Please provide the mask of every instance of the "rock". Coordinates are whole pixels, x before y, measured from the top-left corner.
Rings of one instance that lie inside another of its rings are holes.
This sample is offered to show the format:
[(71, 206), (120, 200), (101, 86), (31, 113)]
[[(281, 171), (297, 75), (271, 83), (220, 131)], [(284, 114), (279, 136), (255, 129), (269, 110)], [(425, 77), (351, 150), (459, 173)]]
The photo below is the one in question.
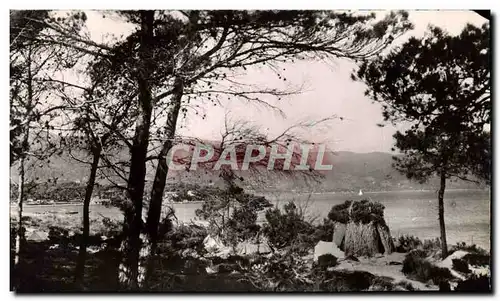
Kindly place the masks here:
[(335, 212), (330, 212), (336, 222), (334, 225), (333, 241), (344, 250), (346, 255), (365, 256), (373, 256), (378, 253), (385, 254), (391, 254), (394, 250), (394, 244), (391, 237), (389, 228), (384, 219), (384, 206), (378, 202), (374, 202), (367, 200), (359, 201), (347, 201)]
[(356, 223), (352, 222), (347, 225), (345, 240), (345, 252), (347, 255), (364, 256), (372, 256), (379, 253), (379, 247), (378, 236), (376, 228), (371, 221), (369, 224)]
[(342, 243), (344, 241), (346, 229), (346, 224), (345, 224), (337, 222), (334, 225), (333, 237), (333, 241), (339, 248), (343, 248)]
[(243, 243), (238, 244), (237, 249), (236, 247), (237, 253), (238, 254), (244, 255), (257, 254), (266, 254), (271, 252), (270, 248), (267, 244), (263, 243), (258, 244), (256, 243), (243, 242)]
[(438, 262), (438, 266), (443, 267), (450, 269), (452, 269), (453, 265), (452, 261), (454, 260), (452, 259), (462, 259), (465, 255), (469, 254), (468, 252), (460, 250), (454, 252), (445, 259), (439, 263)]
[(225, 247), (225, 246), (220, 239), (212, 237), (211, 235), (207, 235), (207, 236), (203, 241), (204, 246), (207, 251), (207, 252), (211, 253), (212, 252), (216, 252), (221, 249)]
[(384, 250), (384, 254), (388, 254), (393, 253), (395, 249), (393, 241), (390, 234), (390, 230), (388, 226), (383, 224), (377, 224), (377, 230), (379, 238), (383, 246)]
[(209, 274), (214, 274), (218, 272), (211, 267), (206, 267), (205, 269), (208, 275)]
[(329, 254), (333, 255), (338, 259), (344, 259), (345, 255), (343, 251), (339, 249), (335, 243), (331, 242), (319, 241), (315, 247), (314, 250), (314, 257), (313, 257), (315, 262), (318, 261), (318, 257), (322, 255)]
[(41, 231), (34, 231), (27, 236), (27, 240), (36, 241), (44, 241), (48, 239), (49, 237), (48, 233)]

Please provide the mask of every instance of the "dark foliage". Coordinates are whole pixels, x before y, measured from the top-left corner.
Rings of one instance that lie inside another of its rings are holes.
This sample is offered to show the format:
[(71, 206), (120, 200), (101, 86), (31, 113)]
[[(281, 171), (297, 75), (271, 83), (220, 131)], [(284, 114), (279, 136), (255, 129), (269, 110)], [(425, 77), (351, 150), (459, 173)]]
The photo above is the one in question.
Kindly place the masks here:
[(462, 281), (458, 281), (455, 291), (462, 292), (491, 292), (492, 290), (491, 285), (491, 281), (489, 277), (483, 275), (483, 276), (472, 275), (472, 276), (467, 279)]
[(341, 204), (333, 206), (328, 215), (328, 219), (332, 220), (331, 221), (343, 223), (348, 223), (350, 219), (349, 210), (350, 207), (353, 201), (352, 200), (348, 200)]
[(431, 280), (436, 284), (438, 284), (442, 281), (446, 281), (452, 279), (453, 277), (448, 269), (438, 267), (434, 265), (425, 259), (426, 254), (425, 251), (419, 250), (408, 253), (403, 262), (402, 272), (412, 278), (419, 281), (424, 282)]
[(275, 249), (282, 249), (286, 247), (291, 247), (300, 252), (307, 252), (314, 245), (315, 241), (313, 234), (315, 230), (313, 226), (304, 220), (304, 216), (300, 214), (298, 208), (293, 202), (290, 202), (284, 206), (284, 213), (278, 208), (268, 209), (265, 214), (267, 223), (264, 224), (262, 230), (264, 235), (268, 238), (270, 246)]
[(469, 253), (465, 255), (462, 259), (466, 262), (472, 266), (490, 266), (491, 264), (491, 259), (490, 255), (486, 255)]
[(402, 253), (406, 253), (419, 248), (423, 245), (421, 240), (417, 237), (412, 235), (401, 235), (397, 240), (397, 245), (396, 251)]
[(466, 273), (470, 273), (471, 271), (468, 264), (465, 260), (457, 258), (456, 259), (452, 259), (452, 268), (457, 271), (459, 272)]
[(468, 245), (464, 242), (458, 242), (458, 243), (450, 248), (450, 253), (452, 253), (458, 250), (460, 250), (468, 252), (472, 254), (483, 255), (488, 255), (488, 252), (474, 244), (470, 245)]
[(315, 231), (313, 235), (315, 239), (314, 238), (315, 242), (322, 241), (324, 241), (331, 242), (333, 239), (334, 223), (331, 219), (325, 218), (322, 223), (321, 223), (315, 227)]
[(384, 214), (383, 214), (385, 207), (378, 202), (372, 202), (368, 200), (355, 201), (349, 200), (341, 204), (333, 206), (328, 215), (328, 219), (334, 222), (346, 223), (351, 222), (367, 224), (368, 223), (373, 222), (376, 224), (381, 224), (385, 225)]
[(324, 277), (318, 287), (323, 291), (332, 292), (340, 292), (359, 291), (366, 290), (372, 285), (372, 281), (376, 278), (373, 274), (363, 271), (348, 271), (345, 270), (341, 271), (326, 271)]
[(203, 241), (208, 234), (206, 228), (200, 226), (194, 225), (180, 225), (172, 231), (167, 233), (164, 240), (161, 240), (159, 244), (159, 252), (175, 252), (176, 250), (180, 252), (190, 249), (196, 252), (201, 255), (206, 252), (203, 243)]
[(369, 224), (367, 223), (373, 222), (377, 224), (385, 225), (384, 215), (384, 211), (385, 207), (381, 203), (377, 202), (372, 202), (368, 200), (361, 200), (361, 201), (353, 203), (352, 208), (351, 216), (350, 217), (353, 222), (358, 223)]
[(337, 257), (331, 254), (325, 254), (318, 257), (318, 259), (317, 266), (320, 268), (325, 269), (329, 267), (333, 267), (333, 266), (337, 265)]

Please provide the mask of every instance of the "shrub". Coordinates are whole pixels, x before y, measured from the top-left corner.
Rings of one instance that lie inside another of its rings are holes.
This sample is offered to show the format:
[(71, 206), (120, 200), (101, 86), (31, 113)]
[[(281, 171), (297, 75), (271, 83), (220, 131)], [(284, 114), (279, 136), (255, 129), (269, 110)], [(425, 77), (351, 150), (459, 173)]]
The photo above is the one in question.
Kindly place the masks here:
[(467, 279), (462, 281), (458, 281), (455, 291), (464, 292), (491, 292), (491, 289), (490, 278), (484, 275), (481, 276), (473, 275)]
[(352, 206), (351, 220), (356, 223), (362, 222), (360, 223), (367, 224), (373, 222), (377, 224), (385, 225), (384, 215), (384, 211), (385, 207), (381, 203), (377, 202), (371, 202), (367, 200), (362, 200), (358, 202), (354, 202)]
[(474, 244), (472, 245), (468, 245), (464, 242), (460, 242), (450, 248), (450, 254), (458, 250), (460, 250), (475, 254), (486, 255), (490, 254), (485, 250), (481, 248)]
[[(188, 249), (192, 249), (196, 251), (200, 255), (205, 252), (204, 248), (203, 241), (208, 234), (206, 228), (200, 226), (194, 225), (180, 225), (167, 234), (165, 238), (168, 242), (173, 250), (178, 250), (182, 251)], [(161, 244), (163, 248), (166, 245)]]
[(69, 232), (67, 229), (57, 226), (51, 226), (49, 229), (48, 237), (50, 242), (55, 243), (63, 243), (68, 241), (69, 236)]
[(490, 256), (488, 255), (474, 254), (468, 253), (470, 254), (466, 254), (462, 259), (466, 262), (472, 266), (490, 266)]
[(469, 265), (468, 264), (465, 260), (456, 258), (458, 259), (452, 259), (452, 265), (453, 269), (459, 272), (466, 273), (470, 273)]
[(397, 283), (396, 282), (396, 286), (399, 286), (407, 290), (408, 291), (415, 291), (415, 289), (411, 283), (407, 281), (403, 280), (401, 281)]
[[(352, 221), (356, 223), (362, 222), (364, 225), (373, 221), (377, 224), (381, 224), (385, 225), (384, 215), (384, 211), (385, 207), (381, 203), (377, 202), (372, 202), (368, 200), (357, 201), (348, 200), (341, 204), (333, 206), (328, 215), (328, 219), (335, 222), (346, 223)], [(351, 207), (351, 212), (348, 211)]]
[(296, 206), (293, 202), (290, 202), (284, 206), (284, 212), (277, 208), (269, 209), (266, 211), (265, 216), (267, 223), (264, 224), (262, 228), (263, 233), (268, 239), (270, 246), (275, 249), (282, 249), (286, 247), (294, 247), (296, 250), (299, 246), (302, 250), (297, 250), (301, 253), (308, 251), (315, 243), (313, 234), (315, 230), (313, 226), (304, 220), (304, 216), (299, 213)]
[(436, 284), (440, 283), (442, 281), (446, 281), (453, 278), (450, 271), (446, 268), (441, 268), (434, 265), (425, 259), (425, 252), (421, 250), (417, 250), (409, 253), (405, 258), (403, 262), (402, 272), (412, 278), (419, 281), (424, 282), (431, 280)]
[(333, 206), (328, 215), (328, 219), (329, 219), (334, 222), (347, 223), (349, 222), (349, 209), (353, 201), (352, 200), (348, 200), (341, 204)]
[(434, 258), (440, 258), (441, 254), (441, 242), (440, 238), (436, 238), (434, 239), (428, 239), (424, 240), (423, 245), (423, 249), (427, 254), (427, 256), (431, 256)]
[(331, 242), (333, 239), (334, 223), (329, 219), (325, 218), (321, 224), (317, 225), (315, 229), (313, 234), (315, 243), (319, 242), (320, 241), (324, 241)]
[(333, 267), (333, 266), (337, 265), (337, 257), (331, 254), (325, 254), (318, 257), (318, 262), (317, 264), (319, 268), (321, 268), (325, 269), (329, 267)]
[(398, 245), (399, 245), (396, 249), (397, 252), (404, 253), (410, 252), (410, 251), (421, 248), (423, 246), (422, 242), (418, 237), (410, 235), (403, 235), (398, 238)]
[(390, 277), (380, 276), (374, 276), (376, 277), (372, 280), (371, 285), (369, 289), (371, 291), (394, 291), (396, 286), (393, 282), (394, 279)]
[(335, 292), (362, 291), (369, 289), (375, 277), (374, 275), (368, 272), (364, 271), (351, 271), (343, 270), (341, 271), (327, 271), (324, 275), (323, 281), (320, 283), (319, 287), (322, 291)]

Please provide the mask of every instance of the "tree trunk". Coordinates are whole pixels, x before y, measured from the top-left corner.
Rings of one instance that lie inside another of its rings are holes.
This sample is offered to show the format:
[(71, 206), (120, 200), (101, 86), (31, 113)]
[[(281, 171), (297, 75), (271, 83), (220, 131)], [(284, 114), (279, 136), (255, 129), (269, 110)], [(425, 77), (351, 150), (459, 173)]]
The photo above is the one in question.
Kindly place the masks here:
[(165, 141), (159, 154), (158, 163), (153, 184), (146, 225), (148, 234), (148, 240), (150, 244), (148, 249), (150, 254), (146, 255), (148, 258), (148, 262), (146, 274), (146, 281), (148, 282), (151, 276), (153, 259), (156, 252), (158, 237), (158, 230), (162, 209), (162, 202), (168, 174), (168, 163), (166, 157), (173, 145), (173, 141), (175, 137), (177, 120), (181, 105), (181, 101), (183, 94), (183, 83), (182, 78), (177, 77), (174, 84), (174, 89), (172, 100), (172, 108), (167, 117)]
[(79, 248), (79, 252), (75, 272), (75, 283), (76, 287), (81, 288), (83, 287), (87, 243), (89, 236), (89, 229), (90, 225), (89, 218), (89, 207), (93, 191), (99, 162), (102, 148), (98, 147), (93, 150), (93, 161), (91, 166), (90, 173), (87, 183), (86, 187), (85, 196), (83, 204), (83, 226), (81, 239)]
[(125, 238), (121, 247), (124, 257), (120, 269), (120, 280), (123, 286), (134, 291), (138, 288), (139, 278), (139, 255), (141, 247), (141, 240), (143, 199), (146, 170), (146, 161), (149, 139), (149, 134), (151, 121), (152, 105), (151, 89), (148, 76), (151, 59), (150, 47), (153, 39), (153, 31), (154, 11), (141, 11), (141, 26), (139, 55), (141, 64), (137, 76), (137, 80), (139, 92), (138, 103), (139, 113), (136, 122), (136, 127), (131, 150), (131, 162), (129, 174), (127, 190), (128, 194), (124, 210), (124, 230)]
[(17, 203), (18, 209), (18, 224), (16, 233), (15, 254), (14, 264), (17, 271), (20, 260), (20, 255), (22, 247), (21, 245), (24, 239), (23, 222), (22, 223), (23, 213), (24, 190), (25, 178), (25, 169), (24, 167), (25, 163), (25, 159), (23, 155), (19, 160), (19, 172), (18, 195), (18, 199)]
[(448, 253), (446, 235), (445, 225), (444, 214), (444, 195), (446, 183), (446, 175), (444, 171), (442, 171), (440, 177), (440, 188), (438, 193), (439, 215), (440, 232), (441, 238), (442, 257), (443, 259), (447, 257)]
[(33, 79), (31, 69), (31, 58), (32, 52), (30, 46), (28, 57), (27, 80), (28, 104), (26, 108), (27, 112), (26, 116), (28, 119), (26, 126), (24, 135), (21, 146), (21, 154), (19, 160), (19, 172), (18, 195), (18, 226), (16, 235), (15, 256), (14, 263), (15, 269), (17, 272), (20, 259), (20, 254), (22, 249), (22, 245), (24, 238), (23, 223), (22, 219), (23, 215), (24, 187), (25, 181), (25, 160), (27, 155), (26, 153), (29, 149), (30, 120), (29, 120), (32, 108), (33, 102), (33, 90), (32, 81)]

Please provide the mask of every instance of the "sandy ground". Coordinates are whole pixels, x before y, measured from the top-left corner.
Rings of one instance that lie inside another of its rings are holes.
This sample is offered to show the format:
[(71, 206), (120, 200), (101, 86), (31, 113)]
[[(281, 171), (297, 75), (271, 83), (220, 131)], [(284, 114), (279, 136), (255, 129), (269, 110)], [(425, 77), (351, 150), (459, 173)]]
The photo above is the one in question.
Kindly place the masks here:
[(404, 280), (412, 284), (413, 287), (417, 290), (438, 290), (438, 287), (434, 285), (429, 285), (416, 281), (408, 279), (401, 271), (402, 267), (401, 263), (403, 262), (406, 253), (394, 253), (390, 254), (371, 258), (362, 257), (358, 258), (359, 262), (348, 260), (342, 261), (334, 268), (340, 270), (344, 269), (348, 270), (365, 271), (375, 275), (389, 277), (394, 279), (393, 283), (397, 283)]

